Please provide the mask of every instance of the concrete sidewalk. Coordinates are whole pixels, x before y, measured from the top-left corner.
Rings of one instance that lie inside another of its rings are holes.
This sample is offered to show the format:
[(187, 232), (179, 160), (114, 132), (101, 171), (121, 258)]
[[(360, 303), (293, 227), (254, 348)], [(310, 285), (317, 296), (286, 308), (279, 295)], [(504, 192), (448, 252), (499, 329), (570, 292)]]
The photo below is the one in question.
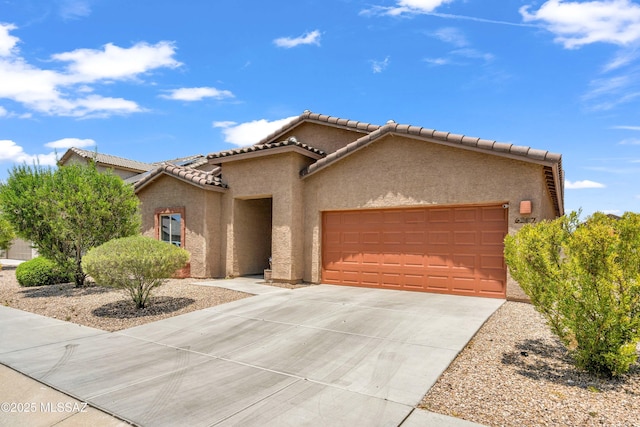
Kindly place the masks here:
[(257, 296), (114, 333), (109, 333), (31, 314), (0, 306), (0, 362), (85, 402), (139, 425), (377, 425), (400, 426), (433, 425), (468, 426), (472, 423), (415, 409), (423, 396), (482, 324), (504, 301), (498, 300), (321, 285)]

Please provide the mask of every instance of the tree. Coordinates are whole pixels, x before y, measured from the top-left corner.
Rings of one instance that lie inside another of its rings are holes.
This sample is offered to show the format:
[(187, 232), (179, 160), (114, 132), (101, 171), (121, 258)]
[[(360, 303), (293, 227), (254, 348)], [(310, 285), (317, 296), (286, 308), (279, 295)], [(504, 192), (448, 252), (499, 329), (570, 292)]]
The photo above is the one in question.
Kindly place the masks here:
[(15, 238), (15, 233), (13, 228), (10, 222), (0, 216), (0, 250), (5, 251), (10, 250), (12, 240)]
[(189, 255), (187, 251), (174, 245), (143, 236), (134, 236), (112, 240), (89, 251), (83, 259), (83, 267), (99, 285), (123, 289), (127, 291), (138, 309), (146, 307), (151, 291), (160, 286), (179, 269), (185, 266), (189, 259)]
[(6, 219), (12, 223), (19, 236), (32, 242), (41, 255), (72, 271), (76, 286), (83, 286), (86, 277), (81, 264), (82, 257), (88, 250), (114, 238), (139, 234), (140, 222), (137, 198), (132, 188), (111, 172), (100, 173), (93, 162), (87, 165), (75, 164), (61, 167), (55, 170), (37, 165), (32, 166), (22, 165), (13, 168), (6, 183), (0, 186), (0, 209)]
[(505, 259), (513, 277), (530, 297), (537, 310), (543, 314), (552, 330), (562, 341), (574, 356), (577, 366), (593, 373), (609, 376), (617, 376), (628, 371), (637, 358), (636, 346), (640, 340), (640, 214), (626, 213), (618, 220), (597, 212), (582, 223), (575, 212), (556, 220), (527, 226), (505, 240)]

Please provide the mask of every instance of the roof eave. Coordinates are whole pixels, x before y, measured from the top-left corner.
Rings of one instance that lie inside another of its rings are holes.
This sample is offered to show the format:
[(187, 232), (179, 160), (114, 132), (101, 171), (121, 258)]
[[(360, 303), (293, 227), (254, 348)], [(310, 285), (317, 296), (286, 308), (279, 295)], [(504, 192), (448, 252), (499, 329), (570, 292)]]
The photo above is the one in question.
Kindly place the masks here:
[(134, 192), (137, 193), (151, 184), (164, 175), (179, 180), (188, 184), (204, 190), (218, 192), (226, 192), (229, 187), (225, 187), (213, 185), (202, 185), (189, 180), (179, 176), (175, 175), (163, 170), (159, 167), (157, 172), (151, 175), (146, 179), (137, 182), (133, 184), (134, 188)]
[(316, 153), (295, 145), (288, 145), (279, 147), (269, 148), (243, 153), (231, 154), (226, 156), (209, 158), (209, 164), (219, 165), (218, 164), (263, 157), (292, 152), (317, 160), (324, 157), (322, 154)]

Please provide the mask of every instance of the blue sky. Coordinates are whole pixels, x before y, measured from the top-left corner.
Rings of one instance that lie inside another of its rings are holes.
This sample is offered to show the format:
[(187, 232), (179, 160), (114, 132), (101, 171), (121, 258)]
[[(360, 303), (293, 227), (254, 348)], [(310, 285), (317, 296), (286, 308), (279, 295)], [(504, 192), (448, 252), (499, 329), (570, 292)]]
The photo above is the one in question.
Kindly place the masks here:
[(552, 0), (298, 0), (294, 1), (126, 0), (0, 0), (0, 179), (5, 179), (14, 163), (39, 161), (51, 165), (71, 145), (147, 162), (218, 151), (255, 142), (304, 110), (378, 124), (389, 120), (562, 153), (566, 177), (566, 210), (613, 212), (640, 211), (640, 3), (627, 0), (574, 1)]

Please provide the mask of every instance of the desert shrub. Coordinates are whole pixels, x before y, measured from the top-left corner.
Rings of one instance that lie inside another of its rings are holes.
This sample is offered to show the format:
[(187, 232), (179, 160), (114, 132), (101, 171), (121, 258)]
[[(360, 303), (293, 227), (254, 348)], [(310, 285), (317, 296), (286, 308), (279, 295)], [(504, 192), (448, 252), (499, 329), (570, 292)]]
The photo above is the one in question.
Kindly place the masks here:
[(98, 285), (112, 287), (127, 290), (137, 308), (144, 308), (148, 301), (151, 291), (161, 285), (179, 269), (185, 266), (189, 259), (188, 252), (171, 244), (141, 236), (134, 236), (112, 240), (100, 246), (90, 250), (83, 258), (82, 263), (83, 268), (95, 281)]
[(537, 310), (543, 314), (552, 330), (562, 341), (574, 356), (577, 366), (595, 374), (610, 376), (617, 376), (626, 372), (637, 360), (636, 346), (640, 340), (640, 214), (625, 213), (619, 221), (597, 212), (581, 223), (576, 212), (555, 220), (527, 226), (505, 240), (505, 258), (513, 277), (529, 296)]
[(20, 286), (26, 287), (50, 285), (61, 283), (65, 283), (73, 281), (73, 274), (64, 268), (59, 266), (54, 262), (44, 257), (37, 257), (16, 266), (16, 278)]

